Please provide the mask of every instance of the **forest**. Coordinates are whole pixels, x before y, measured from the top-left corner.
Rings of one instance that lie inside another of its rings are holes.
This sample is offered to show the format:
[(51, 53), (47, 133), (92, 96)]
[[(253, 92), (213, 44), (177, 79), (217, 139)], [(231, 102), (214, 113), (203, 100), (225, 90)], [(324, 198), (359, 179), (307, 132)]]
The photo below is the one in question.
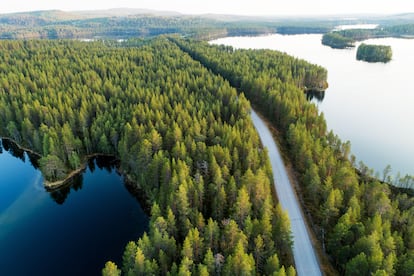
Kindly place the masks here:
[[(162, 12), (151, 10), (114, 9), (110, 10), (75, 12), (67, 12), (56, 10), (27, 12), (10, 14), (0, 14), (0, 39), (120, 39), (152, 37), (163, 34), (178, 34), (188, 37), (207, 40), (228, 36), (260, 35), (274, 33), (278, 33), (287, 35), (312, 33), (325, 34), (326, 45), (334, 45), (344, 40), (349, 42), (380, 37), (412, 37), (414, 33), (413, 14), (386, 16), (378, 16), (374, 18), (367, 16), (361, 16), (345, 19), (341, 16), (293, 17), (262, 17), (223, 15), (185, 15), (174, 12)], [(353, 30), (333, 31), (335, 26), (345, 24), (359, 24), (362, 23), (381, 24), (374, 30)]]
[(390, 61), (392, 58), (392, 51), (391, 46), (377, 45), (370, 45), (362, 43), (358, 48), (357, 51), (356, 59), (365, 61), (370, 62), (381, 62), (385, 63)]
[(351, 38), (345, 37), (336, 32), (331, 32), (323, 35), (322, 40), (322, 44), (325, 45), (329, 46), (332, 48), (339, 49), (343, 49), (347, 48), (354, 47), (355, 40)]
[(414, 35), (414, 24), (400, 24), (380, 25), (373, 29), (349, 29), (338, 31), (334, 31), (324, 34), (322, 38), (322, 44), (335, 48), (343, 49), (344, 48), (355, 47), (355, 42), (369, 39), (378, 38), (392, 37), (401, 38), (412, 38)]
[(211, 72), (192, 59), (166, 38), (138, 41), (136, 46), (115, 47), (103, 42), (51, 41), (0, 41), (0, 135), (11, 138), (19, 144), (40, 154), (39, 166), (46, 177), (58, 178), (81, 165), (93, 153), (112, 154), (120, 160), (122, 173), (144, 194), (151, 211), (150, 230), (136, 241), (131, 241), (126, 247), (122, 264), (108, 263), (104, 269), (105, 275), (122, 270), (124, 274), (218, 274), (229, 275), (234, 274), (295, 275), (291, 257), (291, 242), (289, 220), (273, 197), (271, 171), (266, 151), (262, 147), (249, 115), (250, 105), (244, 96), (231, 87), (227, 81)]
[(0, 15), (0, 39), (100, 39), (104, 38), (119, 39), (142, 37), (152, 37), (163, 34), (179, 34), (200, 39), (209, 39), (227, 36), (258, 35), (278, 32), (284, 34), (311, 33), (326, 33), (332, 28), (334, 23), (315, 19), (290, 20), (281, 22), (277, 19), (254, 18), (239, 16), (215, 16), (211, 15), (201, 16), (184, 15), (172, 12), (161, 13), (156, 11), (127, 10), (119, 10), (84, 13), (56, 11), (45, 11), (22, 13)]
[[(373, 177), (372, 173), (363, 163), (355, 164), (355, 157), (350, 155), (350, 143), (341, 141), (338, 136), (328, 130), (323, 115), (319, 113), (315, 105), (307, 101), (302, 88), (304, 69), (297, 66), (297, 60), (277, 52), (266, 50), (236, 50), (227, 46), (212, 46), (202, 42), (191, 42), (175, 39), (181, 48), (214, 72), (224, 77), (250, 100), (255, 107), (277, 128), (282, 145), (295, 169), (306, 209), (311, 213), (311, 223), (313, 230), (335, 269), (342, 275), (412, 275), (414, 271), (414, 199), (410, 190), (395, 188)], [(323, 68), (312, 67), (311, 76), (323, 76)], [(312, 78), (311, 83), (321, 85), (324, 79)], [(383, 180), (387, 179), (385, 171)]]
[(327, 86), (325, 69), (279, 52), (267, 50), (238, 50), (225, 46), (211, 46), (207, 43), (175, 37), (160, 37), (154, 39), (130, 41), (123, 43), (103, 41), (88, 42), (57, 40), (0, 41), (0, 136), (8, 137), (41, 155), (39, 163), (44, 176), (51, 180), (60, 179), (83, 164), (89, 156), (97, 153), (111, 155), (119, 159), (123, 174), (144, 194), (151, 213), (149, 232), (126, 245), (122, 265), (108, 261), (103, 270), (103, 275), (148, 275), (199, 275), (294, 275), (289, 220), (274, 197), (269, 161), (250, 119), (250, 101), (275, 128), (286, 157), (294, 167), (302, 198), (311, 217), (311, 226), (331, 264), (342, 275), (410, 275), (414, 273), (414, 199), (408, 190), (396, 188), (374, 178), (367, 166), (355, 164), (355, 157), (350, 155), (350, 145), (328, 130), (323, 115), (319, 113), (315, 105), (307, 101), (304, 89), (324, 90)]

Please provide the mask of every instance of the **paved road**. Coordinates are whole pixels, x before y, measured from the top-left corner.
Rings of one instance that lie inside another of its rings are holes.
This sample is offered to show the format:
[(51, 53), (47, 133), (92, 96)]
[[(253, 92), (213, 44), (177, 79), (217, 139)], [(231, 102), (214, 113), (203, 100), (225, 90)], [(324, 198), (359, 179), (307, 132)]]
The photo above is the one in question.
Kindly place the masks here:
[(254, 125), (258, 132), (263, 145), (266, 149), (267, 147), (272, 167), (275, 186), (279, 201), (283, 209), (287, 210), (290, 220), (294, 243), (293, 250), (294, 259), (297, 273), (300, 276), (304, 275), (308, 276), (313, 275), (322, 275), (317, 258), (309, 237), (302, 214), (300, 210), (300, 206), (289, 179), (279, 151), (270, 131), (261, 118), (260, 118), (253, 109), (251, 115)]

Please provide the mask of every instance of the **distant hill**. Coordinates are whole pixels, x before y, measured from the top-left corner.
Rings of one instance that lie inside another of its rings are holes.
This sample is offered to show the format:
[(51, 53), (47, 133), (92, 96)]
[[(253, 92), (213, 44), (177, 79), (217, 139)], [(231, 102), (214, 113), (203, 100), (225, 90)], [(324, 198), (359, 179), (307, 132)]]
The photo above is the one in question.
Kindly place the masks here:
[(74, 13), (66, 12), (58, 10), (49, 10), (47, 11), (38, 11), (17, 13), (5, 14), (0, 14), (0, 24), (14, 25), (23, 26), (28, 26), (35, 27), (33, 26), (44, 25), (49, 24), (55, 22), (80, 19), (83, 17)]
[(171, 11), (162, 11), (147, 9), (140, 9), (122, 8), (119, 8), (115, 9), (100, 10), (82, 11), (77, 11), (71, 12), (72, 14), (79, 15), (85, 17), (91, 18), (104, 17), (124, 17), (136, 15), (141, 15), (164, 16), (181, 16), (182, 14), (177, 12)]
[(413, 21), (414, 19), (414, 13), (401, 13), (403, 14), (398, 14), (390, 16), (391, 19), (396, 20), (402, 20)]
[(282, 33), (309, 33), (316, 32), (321, 33), (329, 31), (330, 27), (317, 22), (311, 23), (299, 23), (302, 27), (298, 28), (298, 22), (294, 23), (294, 27), (286, 29), (285, 25), (279, 23), (280, 20), (275, 20), (267, 18), (227, 15), (184, 15), (176, 12), (139, 9), (111, 9), (107, 10), (66, 12), (53, 10), (49, 11), (38, 11), (22, 13), (17, 13), (0, 15), (0, 39), (41, 39), (45, 38), (52, 39), (62, 38), (67, 39), (78, 39), (148, 37), (164, 34), (177, 34), (207, 39), (232, 35), (257, 35), (277, 32), (279, 26)]
[(256, 35), (274, 33), (290, 34), (313, 33), (327, 33), (335, 26), (341, 24), (372, 23), (391, 25), (401, 23), (407, 24), (414, 23), (414, 14), (401, 14), (390, 16), (371, 15), (345, 16), (302, 16), (298, 17), (276, 16), (259, 17), (247, 16), (210, 14), (200, 15), (186, 15), (171, 11), (160, 11), (144, 9), (133, 9), (121, 8), (116, 9), (85, 11), (76, 11), (68, 12), (57, 10), (39, 11), (5, 14), (0, 14), (0, 39), (86, 39), (109, 38), (149, 37), (164, 34), (177, 34), (199, 38), (208, 39), (225, 36), (246, 35)]

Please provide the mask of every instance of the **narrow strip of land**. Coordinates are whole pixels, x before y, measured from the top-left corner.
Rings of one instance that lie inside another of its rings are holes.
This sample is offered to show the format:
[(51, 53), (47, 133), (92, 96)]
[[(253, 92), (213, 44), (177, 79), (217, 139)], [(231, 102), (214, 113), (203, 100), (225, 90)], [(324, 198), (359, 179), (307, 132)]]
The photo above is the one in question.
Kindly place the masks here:
[(304, 275), (308, 276), (313, 275), (322, 275), (317, 258), (308, 233), (302, 213), (300, 209), (300, 205), (292, 187), (292, 185), (287, 174), (286, 169), (276, 144), (269, 129), (260, 117), (259, 117), (253, 109), (251, 115), (253, 123), (259, 134), (263, 146), (267, 148), (272, 167), (274, 184), (280, 202), (283, 209), (287, 211), (290, 219), (294, 245), (293, 250), (294, 259), (297, 272), (298, 275)]

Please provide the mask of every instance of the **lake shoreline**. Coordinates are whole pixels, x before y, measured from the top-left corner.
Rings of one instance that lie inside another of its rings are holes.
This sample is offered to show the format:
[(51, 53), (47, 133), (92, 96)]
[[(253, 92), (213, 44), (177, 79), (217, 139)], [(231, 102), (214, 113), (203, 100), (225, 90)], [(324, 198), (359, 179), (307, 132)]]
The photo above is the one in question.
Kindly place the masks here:
[[(63, 187), (71, 181), (75, 177), (82, 173), (86, 170), (88, 162), (93, 158), (102, 157), (113, 158), (118, 161), (120, 160), (116, 156), (111, 154), (98, 153), (94, 153), (85, 156), (83, 161), (79, 168), (76, 169), (69, 172), (64, 179), (59, 180), (55, 181), (49, 181), (44, 179), (43, 183), (45, 188), (49, 191), (53, 191)], [(41, 159), (42, 155), (29, 148), (27, 148), (21, 145), (15, 140), (13, 138), (4, 136), (0, 136), (0, 140), (6, 140), (14, 144), (18, 149), (30, 154), (34, 155)]]
[[(361, 161), (380, 175), (388, 163), (393, 167), (392, 175), (394, 179), (408, 175), (414, 175), (413, 167), (410, 166), (414, 152), (412, 145), (413, 129), (405, 126), (413, 125), (414, 121), (410, 104), (414, 99), (414, 94), (410, 93), (413, 88), (413, 84), (410, 80), (409, 70), (403, 68), (410, 68), (414, 58), (410, 54), (414, 41), (409, 39), (393, 38), (370, 40), (364, 42), (368, 44), (390, 45), (393, 50), (393, 60), (388, 63), (369, 63), (356, 60), (356, 48), (349, 50), (336, 50), (321, 44), (322, 35), (304, 35), (284, 36), (276, 34), (265, 37), (254, 37), (250, 38), (232, 37), (210, 41), (209, 44), (223, 44), (238, 49), (269, 49), (284, 52), (290, 55), (327, 68), (329, 87), (325, 93), (307, 93), (307, 97), (317, 105), (320, 112), (323, 112), (329, 130), (333, 130), (343, 141), (352, 141), (352, 154), (357, 156), (356, 164)], [(395, 137), (398, 137), (398, 143), (395, 143)]]
[(84, 160), (80, 166), (80, 167), (74, 170), (70, 171), (68, 175), (64, 178), (64, 179), (51, 182), (53, 181), (44, 180), (44, 185), (46, 189), (46, 190), (51, 191), (59, 189), (69, 184), (72, 179), (85, 171), (87, 167), (89, 161), (94, 158), (101, 157), (113, 158), (116, 160), (118, 160), (115, 155), (98, 153), (94, 153), (92, 154), (84, 156)]
[[(59, 180), (55, 181), (51, 181), (43, 180), (43, 185), (48, 192), (52, 192), (71, 185), (71, 181), (76, 177), (81, 174), (85, 172), (88, 166), (88, 162), (92, 159), (101, 157), (106, 158), (111, 158), (119, 164), (120, 160), (119, 158), (112, 154), (97, 153), (93, 153), (85, 156), (83, 161), (80, 167), (74, 170), (70, 171), (64, 179)], [(134, 196), (142, 206), (143, 210), (149, 217), (152, 204), (148, 199), (144, 193), (143, 195), (140, 185), (124, 170), (119, 166), (115, 166), (117, 173), (123, 177), (124, 184), (129, 192), (134, 195)], [(14, 144), (18, 149), (30, 154), (34, 155), (39, 158), (41, 158), (40, 154), (28, 148), (22, 146), (13, 139), (9, 137), (0, 136), (0, 140), (6, 140)]]
[(38, 153), (36, 152), (31, 149), (21, 146), (17, 141), (10, 137), (4, 136), (0, 136), (0, 140), (6, 140), (13, 143), (14, 144), (21, 150), (29, 153), (33, 155), (35, 155), (40, 158), (43, 157)]
[[(117, 169), (118, 163), (112, 159), (99, 158), (89, 160), (85, 171), (73, 179), (70, 184), (54, 191), (48, 191), (44, 188), (41, 173), (28, 158), (28, 153), (25, 153), (9, 140), (4, 139), (0, 161), (2, 176), (0, 188), (0, 248), (4, 248), (0, 253), (1, 258), (0, 265), (2, 275), (78, 275), (80, 270), (86, 275), (98, 275), (108, 258), (120, 264), (125, 246), (130, 240), (135, 240), (148, 230), (149, 219), (147, 214), (133, 195), (131, 195)], [(24, 266), (18, 265), (23, 257), (26, 261)]]

